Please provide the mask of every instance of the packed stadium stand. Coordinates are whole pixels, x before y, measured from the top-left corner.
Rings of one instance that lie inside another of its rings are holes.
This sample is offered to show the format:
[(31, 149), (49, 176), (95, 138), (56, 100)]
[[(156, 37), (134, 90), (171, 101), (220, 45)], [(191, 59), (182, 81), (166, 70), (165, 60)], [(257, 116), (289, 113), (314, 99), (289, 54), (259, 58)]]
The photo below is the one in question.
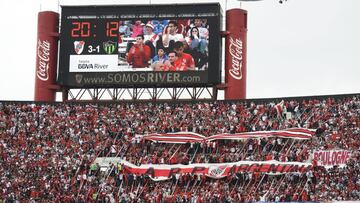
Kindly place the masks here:
[[(0, 202), (191, 202), (243, 202), (266, 201), (299, 201), (360, 200), (360, 94), (352, 95), (335, 95), (315, 97), (230, 101), (175, 102), (76, 103), (66, 102), (62, 103), (0, 102)], [(133, 168), (144, 166), (190, 166), (194, 164), (234, 163), (242, 161), (309, 164), (306, 170), (280, 171), (266, 171), (255, 170), (230, 172), (225, 176), (216, 178), (200, 173), (173, 173), (167, 177), (157, 178), (148, 169), (146, 173), (132, 173)], [(209, 137), (216, 135), (228, 135), (233, 136), (257, 132), (281, 132), (292, 129), (309, 129), (312, 133), (310, 139), (294, 139), (284, 136), (252, 137), (245, 139), (221, 139), (206, 141)], [(195, 142), (157, 141), (146, 139), (148, 135), (156, 134), (162, 136), (181, 133), (204, 136), (204, 141)], [(344, 164), (337, 164), (342, 155), (336, 151), (349, 152)], [(315, 152), (330, 152), (320, 161), (314, 158)], [(330, 167), (329, 157), (331, 152), (337, 153)]]

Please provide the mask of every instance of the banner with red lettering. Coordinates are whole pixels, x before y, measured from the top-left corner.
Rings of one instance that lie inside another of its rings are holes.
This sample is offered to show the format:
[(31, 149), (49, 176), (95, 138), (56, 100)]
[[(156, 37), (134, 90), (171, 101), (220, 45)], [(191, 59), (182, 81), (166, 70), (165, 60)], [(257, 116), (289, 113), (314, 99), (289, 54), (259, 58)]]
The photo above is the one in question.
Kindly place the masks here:
[(259, 138), (272, 137), (276, 137), (296, 139), (309, 139), (315, 134), (315, 130), (311, 129), (299, 128), (295, 128), (291, 129), (288, 129), (276, 131), (261, 131), (241, 133), (231, 134), (226, 133), (214, 135), (209, 137), (204, 136), (196, 133), (190, 132), (184, 132), (161, 134), (155, 133), (142, 136), (146, 140), (150, 140), (155, 142), (168, 143), (182, 143), (182, 144), (194, 142), (205, 142), (217, 140), (239, 140)]
[(116, 162), (124, 164), (124, 170), (128, 173), (139, 175), (147, 175), (155, 179), (164, 180), (171, 177), (176, 174), (198, 174), (205, 175), (212, 178), (222, 178), (237, 172), (257, 172), (277, 174), (292, 172), (298, 172), (302, 173), (312, 169), (312, 163), (290, 162), (281, 162), (273, 160), (269, 161), (243, 161), (227, 163), (201, 163), (185, 165), (179, 164), (172, 165), (162, 164), (146, 164), (137, 166), (128, 162), (124, 160), (119, 160)]
[(313, 152), (313, 160), (315, 160), (319, 166), (323, 166), (326, 168), (330, 168), (334, 166), (344, 167), (351, 154), (351, 152), (346, 150), (319, 150)]

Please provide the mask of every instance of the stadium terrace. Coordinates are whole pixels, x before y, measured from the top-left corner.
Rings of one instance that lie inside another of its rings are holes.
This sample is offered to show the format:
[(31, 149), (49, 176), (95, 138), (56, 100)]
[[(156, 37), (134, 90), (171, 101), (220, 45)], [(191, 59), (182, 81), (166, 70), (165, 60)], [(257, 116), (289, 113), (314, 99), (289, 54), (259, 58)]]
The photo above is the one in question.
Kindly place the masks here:
[[(230, 101), (157, 103), (51, 103), (15, 102), (0, 102), (0, 199), (5, 202), (20, 201), (71, 202), (239, 202), (262, 201), (293, 201), (360, 200), (359, 136), (360, 132), (360, 95), (344, 95), (319, 98), (307, 98), (285, 99), (282, 111), (277, 110), (278, 99)], [(294, 132), (309, 133), (304, 139), (295, 139), (289, 130)], [(172, 140), (164, 142), (157, 140), (159, 136), (169, 136)], [(199, 141), (176, 142), (185, 136)], [(293, 137), (282, 136), (287, 133)]]

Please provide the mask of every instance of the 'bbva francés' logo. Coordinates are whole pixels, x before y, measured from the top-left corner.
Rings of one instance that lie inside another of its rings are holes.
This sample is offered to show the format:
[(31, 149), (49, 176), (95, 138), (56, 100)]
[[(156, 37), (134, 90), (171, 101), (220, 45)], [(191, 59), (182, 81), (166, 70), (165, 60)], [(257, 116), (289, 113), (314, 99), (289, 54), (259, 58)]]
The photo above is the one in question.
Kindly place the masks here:
[(116, 44), (116, 42), (108, 41), (107, 42), (103, 42), (103, 47), (104, 51), (108, 54), (112, 54), (116, 49), (117, 42)]
[(50, 42), (46, 40), (43, 41), (39, 40), (38, 39), (37, 49), (37, 53), (38, 61), (36, 74), (37, 78), (38, 78), (43, 81), (47, 81), (49, 77), (48, 68), (49, 70), (50, 52)]
[(229, 54), (230, 52), (231, 58), (231, 69), (230, 67), (229, 73), (233, 78), (237, 80), (241, 80), (242, 78), (242, 48), (243, 50), (242, 42), (240, 38), (235, 38), (230, 37)]

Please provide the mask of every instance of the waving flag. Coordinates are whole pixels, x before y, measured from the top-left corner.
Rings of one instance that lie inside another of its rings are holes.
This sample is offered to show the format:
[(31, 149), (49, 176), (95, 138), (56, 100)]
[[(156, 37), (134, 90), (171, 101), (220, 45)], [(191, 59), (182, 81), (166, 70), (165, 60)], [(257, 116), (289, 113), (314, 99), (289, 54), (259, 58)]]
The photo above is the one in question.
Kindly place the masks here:
[(285, 109), (286, 111), (286, 107), (284, 105), (284, 100), (282, 100), (282, 101), (275, 105), (275, 108), (277, 112), (277, 115), (279, 118), (283, 116), (283, 113)]
[(150, 140), (155, 142), (166, 143), (182, 143), (184, 144), (190, 142), (201, 142), (205, 141), (206, 137), (202, 135), (196, 133), (188, 132), (180, 132), (176, 133), (158, 134), (153, 134), (145, 135), (143, 138), (146, 140)]
[(309, 139), (315, 134), (315, 130), (302, 128), (292, 128), (294, 129), (290, 129), (275, 131), (261, 131), (251, 132), (232, 134), (220, 134), (211, 136), (207, 138), (207, 141), (228, 139), (233, 140), (252, 139), (256, 138), (277, 137), (283, 138), (302, 139)]
[(309, 139), (315, 134), (315, 130), (311, 129), (299, 128), (291, 128), (293, 129), (288, 129), (276, 131), (262, 131), (250, 132), (231, 134), (226, 133), (222, 134), (219, 134), (208, 137), (195, 133), (191, 132), (182, 132), (162, 134), (155, 133), (155, 134), (144, 135), (142, 139), (150, 140), (154, 142), (169, 143), (180, 143), (203, 142), (217, 140), (226, 140), (224, 139), (233, 140), (238, 140), (259, 138), (274, 137), (297, 139)]

